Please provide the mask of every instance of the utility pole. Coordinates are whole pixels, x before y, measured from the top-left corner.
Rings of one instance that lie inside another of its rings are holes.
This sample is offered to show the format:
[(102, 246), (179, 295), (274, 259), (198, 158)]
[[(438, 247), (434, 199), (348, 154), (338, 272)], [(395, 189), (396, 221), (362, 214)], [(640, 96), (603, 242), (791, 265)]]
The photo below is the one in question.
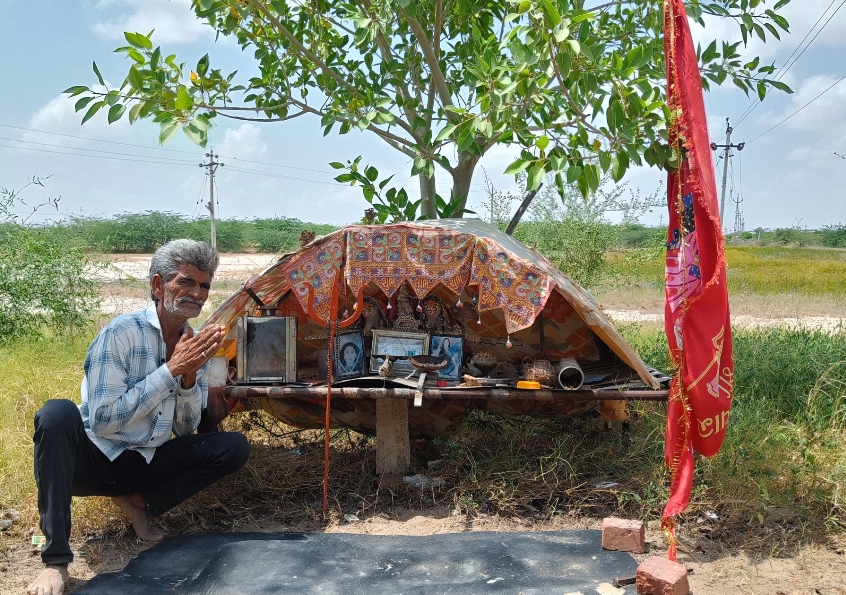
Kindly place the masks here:
[(744, 149), (745, 143), (741, 143), (734, 145), (731, 144), (731, 136), (733, 129), (729, 124), (729, 118), (726, 118), (726, 144), (720, 145), (712, 142), (710, 146), (712, 150), (716, 151), (719, 147), (724, 149), (724, 165), (720, 211), (721, 222), (724, 221), (726, 190), (727, 184), (728, 166), (731, 148), (737, 148), (739, 152)]
[(210, 233), (211, 245), (216, 249), (215, 205), (214, 186), (215, 173), (218, 167), (222, 167), (225, 165), (217, 161), (218, 156), (212, 150), (204, 155), (209, 159), (209, 163), (200, 163), (198, 167), (207, 168), (210, 186), (209, 191), (209, 202), (205, 205), (210, 214)]

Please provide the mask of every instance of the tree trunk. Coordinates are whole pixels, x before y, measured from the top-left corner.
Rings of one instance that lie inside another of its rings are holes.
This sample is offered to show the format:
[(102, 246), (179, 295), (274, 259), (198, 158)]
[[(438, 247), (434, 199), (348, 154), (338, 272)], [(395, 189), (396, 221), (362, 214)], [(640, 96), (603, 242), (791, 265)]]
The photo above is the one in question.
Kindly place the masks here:
[(431, 219), (438, 219), (436, 207), (436, 192), (435, 175), (429, 176), (422, 172), (419, 175), (420, 191), (422, 200), (420, 206), (420, 214)]
[(461, 212), (466, 206), (470, 186), (475, 167), (479, 160), (479, 156), (473, 156), (463, 152), (459, 157), (458, 163), (452, 171), (453, 180), (452, 201), (458, 202), (457, 213), (455, 217), (460, 218), (463, 216)]

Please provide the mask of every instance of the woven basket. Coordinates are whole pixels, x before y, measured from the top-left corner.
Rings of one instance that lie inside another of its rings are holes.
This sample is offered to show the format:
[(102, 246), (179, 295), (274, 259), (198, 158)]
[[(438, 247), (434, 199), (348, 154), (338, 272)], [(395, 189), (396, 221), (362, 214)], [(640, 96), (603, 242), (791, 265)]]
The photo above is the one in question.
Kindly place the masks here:
[(555, 374), (554, 368), (550, 362), (546, 360), (535, 360), (535, 361), (524, 364), (524, 372), (526, 380), (539, 382), (541, 385), (548, 386), (552, 385)]

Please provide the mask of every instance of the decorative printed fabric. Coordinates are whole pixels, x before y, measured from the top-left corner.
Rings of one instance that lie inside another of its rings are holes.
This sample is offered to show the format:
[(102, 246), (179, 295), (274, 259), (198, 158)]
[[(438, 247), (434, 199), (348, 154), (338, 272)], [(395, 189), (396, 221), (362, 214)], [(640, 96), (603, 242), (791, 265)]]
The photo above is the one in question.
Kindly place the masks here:
[(687, 509), (692, 489), (694, 468), (693, 450), (710, 457), (718, 452), (725, 434), (733, 394), (733, 367), (731, 333), (725, 269), (724, 241), (718, 207), (713, 163), (711, 157), (700, 74), (683, 0), (664, 0), (668, 104), (674, 118), (670, 126), (670, 145), (678, 151), (683, 166), (668, 175), (669, 220), (666, 269), (665, 328), (672, 357), (677, 369), (671, 388), (668, 412), (665, 457), (672, 474), (669, 500), (664, 511), (663, 525), (670, 537), (669, 558), (676, 560), (673, 517)]
[(538, 267), (504, 249), (496, 241), (453, 230), (396, 225), (392, 226), (354, 226), (280, 265), (287, 281), (305, 311), (327, 320), (333, 280), (343, 264), (345, 281), (354, 295), (370, 282), (390, 297), (404, 283), (409, 283), (418, 298), (424, 297), (440, 285), (459, 295), (467, 285), (479, 285), (478, 306), (480, 312), (502, 308), (507, 333), (513, 333), (532, 324), (555, 285), (554, 281)]
[(471, 235), (448, 230), (413, 228), (404, 226), (378, 227), (354, 226), (346, 229), (346, 281), (355, 294), (364, 284), (372, 282), (389, 297), (407, 280), (418, 298), (422, 298), (434, 289), (438, 284), (442, 284), (454, 293), (459, 293), (467, 283), (475, 238)]
[(478, 310), (482, 312), (500, 307), (504, 312), (507, 332), (512, 333), (531, 325), (541, 310), (555, 285), (552, 279), (532, 263), (517, 257), (502, 248), (495, 242), (486, 238), (477, 238), (469, 284), (478, 286)]
[(282, 267), (286, 279), (304, 310), (314, 314), (322, 320), (327, 320), (329, 316), (331, 294), (334, 281), (340, 272), (344, 254), (344, 242), (340, 234), (321, 243), (292, 259)]

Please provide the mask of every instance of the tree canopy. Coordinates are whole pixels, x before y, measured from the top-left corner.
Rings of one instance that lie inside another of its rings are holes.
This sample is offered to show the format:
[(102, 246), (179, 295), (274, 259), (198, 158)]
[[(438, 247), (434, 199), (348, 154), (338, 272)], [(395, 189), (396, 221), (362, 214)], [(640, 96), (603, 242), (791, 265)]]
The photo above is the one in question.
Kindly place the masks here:
[[(596, 190), (604, 173), (619, 181), (633, 164), (672, 168), (675, 157), (666, 144), (669, 111), (666, 105), (662, 0), (651, 0), (445, 0), (192, 0), (193, 11), (221, 36), (231, 37), (254, 56), (258, 73), (248, 78), (214, 68), (208, 53), (191, 67), (154, 45), (152, 33), (125, 32), (128, 45), (118, 48), (132, 63), (120, 87), (108, 90), (95, 62), (94, 70), (101, 87), (75, 86), (67, 90), (86, 121), (103, 109), (110, 123), (126, 116), (131, 122), (149, 118), (161, 125), (160, 142), (168, 142), (180, 129), (195, 142), (204, 146), (216, 117), (267, 123), (307, 116), (318, 117), (324, 134), (369, 131), (411, 160), (411, 174), (420, 177), (421, 201), (411, 202), (404, 190), (390, 187), (373, 165), (362, 165), (360, 158), (332, 165), (345, 171), (336, 180), (360, 185), (381, 220), (441, 216), (462, 213), (478, 159), (498, 143), (513, 146), (520, 154), (504, 173), (527, 173), (527, 190), (537, 189), (549, 173), (560, 189), (575, 183), (585, 196)], [(743, 61), (739, 50), (753, 35), (767, 42), (789, 28), (779, 11), (791, 0), (778, 0), (768, 8), (766, 0), (690, 1), (688, 15), (702, 24), (707, 15), (735, 21), (743, 41), (712, 40), (698, 51), (705, 86), (729, 81), (762, 99), (772, 87), (791, 92), (786, 85), (770, 78), (776, 68), (757, 59)], [(452, 195), (444, 199), (435, 194), (435, 177), (440, 170), (452, 178)]]

